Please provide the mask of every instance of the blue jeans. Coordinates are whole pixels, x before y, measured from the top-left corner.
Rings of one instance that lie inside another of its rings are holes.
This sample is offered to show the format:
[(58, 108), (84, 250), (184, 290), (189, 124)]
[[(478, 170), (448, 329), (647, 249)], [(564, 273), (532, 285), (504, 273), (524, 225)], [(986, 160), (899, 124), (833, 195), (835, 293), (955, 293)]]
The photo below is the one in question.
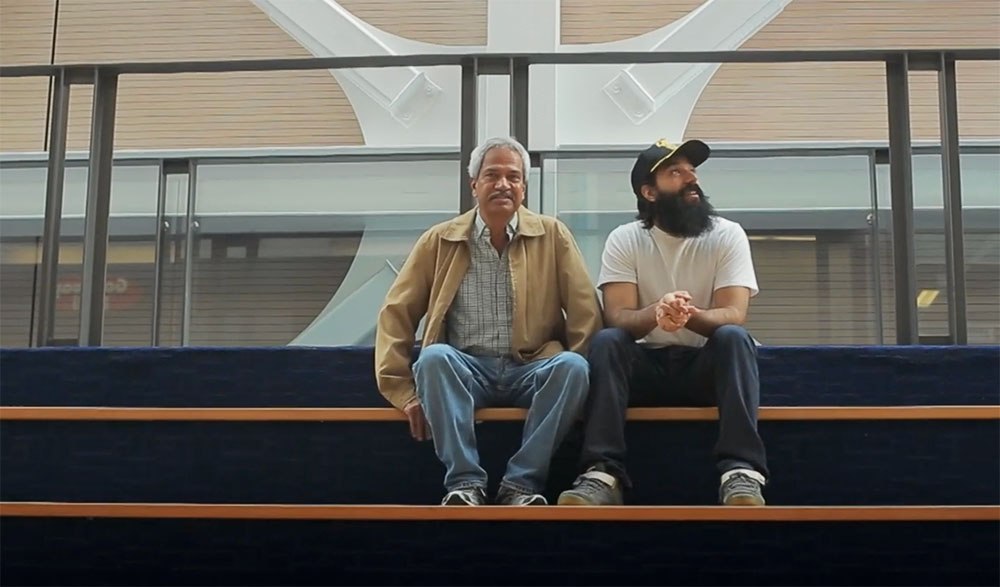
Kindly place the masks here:
[(551, 457), (584, 408), (589, 386), (589, 367), (585, 358), (573, 352), (562, 352), (550, 358), (522, 364), (508, 357), (477, 357), (466, 354), (446, 344), (434, 344), (422, 349), (413, 369), (417, 394), (430, 427), (437, 456), (446, 467), (444, 485), (447, 491), (477, 486), (486, 489), (488, 475), (480, 465), (476, 443), (474, 409), (499, 406), (528, 408), (520, 449), (509, 460), (502, 484), (520, 492), (541, 493), (548, 475)]

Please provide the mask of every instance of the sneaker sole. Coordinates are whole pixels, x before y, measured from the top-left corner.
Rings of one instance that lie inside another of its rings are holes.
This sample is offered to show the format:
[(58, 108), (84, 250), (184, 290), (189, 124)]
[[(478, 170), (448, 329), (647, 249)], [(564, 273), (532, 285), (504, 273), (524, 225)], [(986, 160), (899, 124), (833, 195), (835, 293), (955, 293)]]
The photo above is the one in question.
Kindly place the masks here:
[(763, 498), (758, 496), (744, 495), (737, 495), (739, 496), (734, 496), (727, 500), (724, 505), (729, 506), (764, 506), (765, 502)]
[(452, 496), (446, 501), (441, 504), (443, 506), (474, 506), (479, 504), (473, 504), (466, 501), (458, 496)]
[(592, 502), (581, 496), (571, 494), (569, 495), (562, 495), (558, 498), (557, 505), (578, 506), (595, 506), (600, 504)]
[(547, 501), (543, 498), (539, 497), (531, 500), (531, 501), (521, 504), (525, 506), (544, 506), (548, 505)]

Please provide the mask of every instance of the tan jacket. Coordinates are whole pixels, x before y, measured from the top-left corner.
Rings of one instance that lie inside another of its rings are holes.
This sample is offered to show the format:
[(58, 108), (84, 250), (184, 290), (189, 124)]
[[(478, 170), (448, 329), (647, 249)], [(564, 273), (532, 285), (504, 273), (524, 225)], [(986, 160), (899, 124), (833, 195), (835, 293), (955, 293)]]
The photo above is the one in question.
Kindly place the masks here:
[[(567, 349), (585, 356), (590, 339), (602, 325), (599, 304), (580, 252), (568, 228), (558, 220), (533, 213), (522, 207), (518, 211), (518, 237), (511, 243), (509, 253), (513, 299), (512, 354), (524, 362), (550, 357)], [(375, 345), (375, 369), (378, 388), (390, 403), (400, 409), (416, 397), (411, 361), (416, 329), (421, 318), (426, 315), (422, 347), (440, 342), (445, 335), (446, 314), (470, 265), (469, 245), (476, 209), (429, 229), (420, 237), (388, 293), (378, 317)]]

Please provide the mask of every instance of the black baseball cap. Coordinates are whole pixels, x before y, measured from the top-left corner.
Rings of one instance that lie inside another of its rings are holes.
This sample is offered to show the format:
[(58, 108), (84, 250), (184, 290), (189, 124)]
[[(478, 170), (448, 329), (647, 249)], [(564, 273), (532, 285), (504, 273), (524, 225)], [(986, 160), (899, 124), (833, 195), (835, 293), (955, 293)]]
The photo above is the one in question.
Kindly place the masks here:
[(648, 148), (640, 152), (631, 172), (631, 185), (636, 196), (641, 196), (641, 187), (646, 184), (651, 174), (664, 163), (677, 155), (683, 155), (695, 168), (708, 159), (711, 151), (707, 144), (697, 139), (688, 140), (678, 144), (671, 143), (664, 139), (660, 139)]

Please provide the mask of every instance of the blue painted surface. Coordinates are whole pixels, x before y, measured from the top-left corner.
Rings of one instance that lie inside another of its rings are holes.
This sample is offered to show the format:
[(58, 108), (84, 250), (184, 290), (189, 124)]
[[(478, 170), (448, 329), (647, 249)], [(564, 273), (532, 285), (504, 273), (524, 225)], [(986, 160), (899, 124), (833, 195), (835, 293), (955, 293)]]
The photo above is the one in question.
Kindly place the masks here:
[[(11, 422), (0, 426), (0, 499), (22, 501), (117, 501), (267, 503), (436, 503), (441, 499), (443, 471), (429, 443), (418, 444), (409, 437), (405, 423), (349, 422)], [(761, 431), (768, 448), (773, 477), (765, 495), (774, 505), (1000, 504), (1000, 422), (994, 421), (897, 421), (761, 422)], [(717, 476), (710, 457), (717, 424), (713, 422), (635, 422), (628, 427), (629, 463), (635, 487), (628, 499), (633, 504), (713, 504), (716, 498)], [(481, 459), (495, 485), (519, 442), (519, 422), (487, 422), (478, 428)], [(547, 493), (551, 499), (568, 486), (578, 472), (572, 438), (554, 460)]]
[[(374, 386), (373, 351), (370, 347), (306, 348), (282, 347), (278, 348), (60, 348), (0, 350), (0, 400), (5, 405), (82, 405), (170, 407), (367, 407), (387, 405)], [(759, 358), (763, 405), (863, 405), (1000, 404), (1000, 347), (821, 347), (761, 347)]]
[(476, 585), (997, 585), (1000, 577), (1000, 529), (996, 523), (761, 523), (664, 523), (382, 522), (82, 519), (28, 519), (4, 518), (0, 563), (5, 584), (188, 585), (355, 585), (359, 584)]
[[(1000, 579), (1000, 528), (997, 523), (439, 523), (3, 518), (0, 571), (3, 584), (760, 584), (997, 585)], [(5, 421), (0, 429), (0, 499), (10, 501), (128, 501), (250, 503), (437, 503), (443, 471), (429, 443), (414, 443), (400, 422), (98, 422)], [(165, 407), (365, 407), (386, 405), (374, 388), (371, 348), (281, 349), (41, 349), (0, 351), (0, 402), (4, 405), (105, 405)], [(1000, 504), (1000, 421), (872, 421), (760, 422), (774, 476), (765, 493), (771, 505)], [(996, 347), (764, 347), (760, 359), (764, 405), (1000, 404), (1000, 350)], [(629, 462), (635, 486), (627, 501), (634, 504), (712, 504), (716, 499), (717, 476), (710, 457), (716, 422), (633, 422), (628, 426)], [(520, 438), (520, 422), (487, 422), (477, 430), (482, 459), (495, 484)], [(547, 495), (552, 499), (576, 476), (576, 438), (571, 436), (554, 461)]]

